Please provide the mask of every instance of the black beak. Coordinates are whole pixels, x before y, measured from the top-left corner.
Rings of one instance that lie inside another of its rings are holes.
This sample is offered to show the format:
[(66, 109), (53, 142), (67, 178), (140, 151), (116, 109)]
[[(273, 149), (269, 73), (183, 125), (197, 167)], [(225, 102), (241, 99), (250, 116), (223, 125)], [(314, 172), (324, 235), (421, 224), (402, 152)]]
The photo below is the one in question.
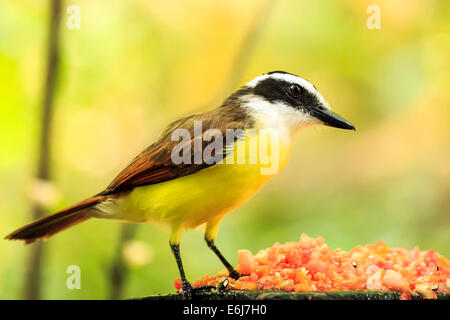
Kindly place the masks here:
[(349, 122), (344, 119), (332, 111), (327, 109), (320, 109), (316, 107), (313, 107), (309, 108), (311, 115), (321, 121), (324, 125), (332, 127), (350, 130), (354, 130), (356, 131), (355, 127)]

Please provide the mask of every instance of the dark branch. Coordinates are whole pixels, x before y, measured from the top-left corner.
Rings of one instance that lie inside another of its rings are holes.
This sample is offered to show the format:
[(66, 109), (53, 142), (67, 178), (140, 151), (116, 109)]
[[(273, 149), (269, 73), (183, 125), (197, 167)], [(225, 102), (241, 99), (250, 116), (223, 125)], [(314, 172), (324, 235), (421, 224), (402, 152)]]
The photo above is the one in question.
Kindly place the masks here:
[[(50, 143), (55, 87), (58, 68), (58, 45), (61, 5), (61, 0), (51, 0), (51, 13), (49, 29), (47, 52), (47, 61), (46, 76), (43, 91), (41, 130), (39, 145), (37, 169), (37, 179), (42, 180), (49, 180), (50, 176), (50, 155), (51, 157)], [(28, 266), (25, 294), (25, 299), (40, 299), (40, 274), (42, 258), (42, 242), (38, 242), (31, 247), (31, 249)], [(33, 218), (37, 219), (43, 216), (46, 211), (38, 204), (33, 202), (32, 207)]]
[[(209, 300), (399, 300), (401, 294), (397, 292), (360, 291), (342, 291), (306, 292), (265, 291), (260, 290), (250, 291), (214, 291), (210, 292), (205, 290), (205, 291), (196, 293), (195, 299), (204, 301)], [(167, 295), (158, 295), (141, 298), (138, 300), (183, 300), (183, 294), (169, 294)], [(439, 300), (450, 300), (450, 294), (439, 293), (436, 298)], [(411, 300), (421, 300), (422, 296), (411, 296)]]

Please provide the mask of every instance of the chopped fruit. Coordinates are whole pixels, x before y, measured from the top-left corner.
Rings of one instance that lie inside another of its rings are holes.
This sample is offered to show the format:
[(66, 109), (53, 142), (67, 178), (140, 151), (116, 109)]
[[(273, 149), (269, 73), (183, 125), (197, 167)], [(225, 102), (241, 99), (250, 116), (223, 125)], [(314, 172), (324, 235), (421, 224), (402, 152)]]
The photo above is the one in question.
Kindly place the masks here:
[(255, 263), (255, 259), (254, 257), (249, 250), (239, 250), (238, 255), (238, 266), (237, 271), (242, 274), (251, 274), (254, 270), (256, 265)]
[(407, 282), (402, 276), (400, 273), (392, 270), (387, 270), (383, 278), (383, 284), (390, 289), (394, 291), (399, 291), (403, 292), (409, 290), (409, 286)]
[(182, 282), (181, 279), (177, 279), (174, 281), (174, 285), (177, 290), (181, 290), (182, 286)]
[[(322, 237), (312, 238), (302, 233), (299, 242), (288, 242), (284, 244), (275, 243), (271, 248), (259, 251), (255, 256), (249, 250), (239, 250), (237, 272), (248, 275), (236, 280), (230, 278), (228, 288), (242, 290), (281, 290), (294, 292), (299, 291), (347, 291), (351, 290), (394, 291), (401, 293), (400, 299), (410, 299), (411, 295), (419, 294), (425, 299), (436, 299), (436, 293), (445, 293), (450, 294), (450, 261), (433, 250), (421, 251), (417, 246), (411, 250), (403, 248), (391, 248), (382, 241), (364, 246), (359, 245), (347, 252), (340, 249), (332, 250), (325, 243)], [(227, 272), (221, 271), (217, 276), (206, 276), (195, 282), (193, 286), (217, 286), (228, 276)], [(174, 287), (181, 290), (181, 281), (177, 280)]]

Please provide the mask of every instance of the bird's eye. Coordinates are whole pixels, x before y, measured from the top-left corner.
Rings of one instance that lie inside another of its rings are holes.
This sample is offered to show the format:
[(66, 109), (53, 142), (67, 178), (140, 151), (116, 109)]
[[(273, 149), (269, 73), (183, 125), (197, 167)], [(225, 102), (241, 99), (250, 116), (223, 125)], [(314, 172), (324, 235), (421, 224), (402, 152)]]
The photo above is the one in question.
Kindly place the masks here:
[(296, 97), (300, 96), (300, 95), (302, 91), (301, 87), (299, 85), (295, 84), (294, 84), (290, 86), (289, 90), (292, 96)]

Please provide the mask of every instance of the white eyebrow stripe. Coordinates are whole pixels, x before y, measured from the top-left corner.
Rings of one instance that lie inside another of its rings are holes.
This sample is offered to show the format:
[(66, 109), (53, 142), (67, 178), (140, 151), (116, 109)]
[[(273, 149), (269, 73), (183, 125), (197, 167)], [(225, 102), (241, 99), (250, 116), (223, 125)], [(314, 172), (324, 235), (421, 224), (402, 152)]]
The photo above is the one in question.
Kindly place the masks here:
[(275, 73), (271, 74), (266, 74), (259, 76), (251, 81), (247, 83), (247, 86), (253, 88), (259, 83), (264, 80), (271, 78), (274, 79), (283, 80), (290, 83), (296, 83), (300, 85), (306, 89), (311, 92), (317, 92), (317, 91), (312, 84), (308, 81), (300, 77), (291, 74), (279, 73)]
[(315, 95), (325, 106), (325, 107), (329, 108), (329, 107), (325, 100), (318, 90), (308, 81), (300, 77), (291, 74), (285, 73), (273, 73), (271, 74), (265, 74), (257, 77), (246, 84), (247, 87), (252, 88), (256, 87), (258, 83), (265, 80), (270, 78), (275, 79), (282, 80), (291, 83), (296, 83), (307, 90), (311, 93)]

